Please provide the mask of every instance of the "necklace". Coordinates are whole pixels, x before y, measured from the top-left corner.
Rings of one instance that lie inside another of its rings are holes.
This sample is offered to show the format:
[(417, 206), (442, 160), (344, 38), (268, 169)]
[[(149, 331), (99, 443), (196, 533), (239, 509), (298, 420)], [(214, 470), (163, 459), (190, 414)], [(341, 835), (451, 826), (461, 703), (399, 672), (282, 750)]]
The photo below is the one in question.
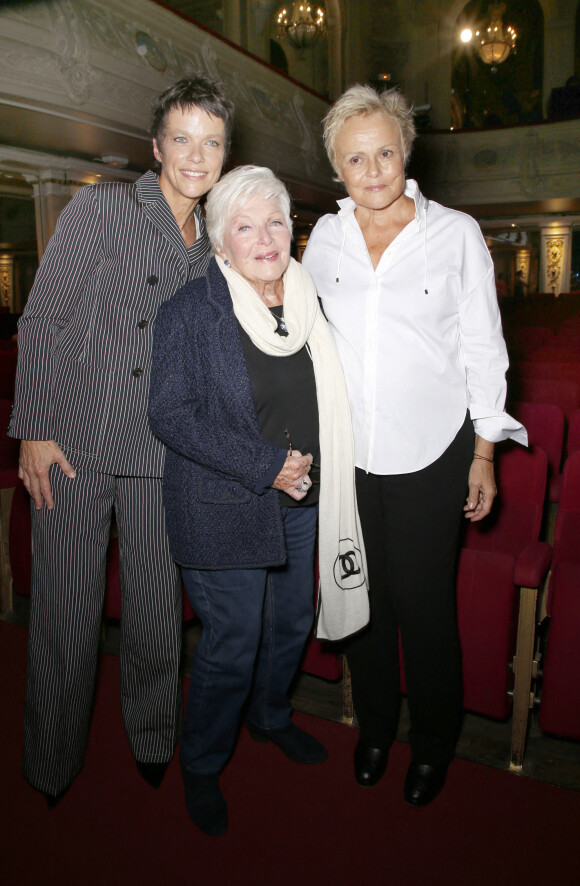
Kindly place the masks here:
[(276, 320), (277, 326), (275, 332), (279, 335), (283, 337), (288, 337), (289, 333), (284, 321), (283, 312), (283, 305), (279, 305), (270, 307), (270, 311)]

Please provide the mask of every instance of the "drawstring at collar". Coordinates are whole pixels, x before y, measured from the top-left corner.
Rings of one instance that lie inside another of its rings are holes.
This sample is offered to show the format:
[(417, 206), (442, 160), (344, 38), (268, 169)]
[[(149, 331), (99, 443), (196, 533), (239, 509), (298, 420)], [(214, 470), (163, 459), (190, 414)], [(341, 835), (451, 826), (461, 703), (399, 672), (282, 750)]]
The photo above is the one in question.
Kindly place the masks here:
[[(427, 240), (427, 222), (429, 203), (429, 199), (425, 198), (424, 199), (423, 241), (424, 253), (424, 293), (428, 295), (427, 279), (428, 275), (428, 263)], [(335, 281), (338, 285), (340, 278), (340, 268), (346, 240), (346, 227), (343, 222), (342, 229), (342, 238), (340, 251), (337, 264), (336, 277)]]
[(341, 247), (340, 251), (337, 265), (336, 278), (336, 283), (339, 283), (340, 266), (344, 249), (346, 237), (346, 230), (344, 224), (342, 227), (343, 232), (342, 237)]
[(424, 276), (424, 291), (427, 296), (428, 292), (427, 284), (428, 266), (427, 241), (427, 217), (429, 205), (429, 200), (425, 199), (424, 227), (424, 235), (423, 239), (424, 251), (424, 261), (425, 265)]

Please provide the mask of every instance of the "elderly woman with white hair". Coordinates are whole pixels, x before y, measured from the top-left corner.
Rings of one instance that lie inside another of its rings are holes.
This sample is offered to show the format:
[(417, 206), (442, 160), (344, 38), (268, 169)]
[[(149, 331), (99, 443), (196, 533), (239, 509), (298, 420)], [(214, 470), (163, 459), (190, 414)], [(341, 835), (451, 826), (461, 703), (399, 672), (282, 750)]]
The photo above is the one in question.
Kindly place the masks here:
[(489, 512), (496, 492), (493, 467), (494, 444), (510, 436), (526, 443), (525, 429), (504, 413), (507, 360), (496, 296), (493, 265), (478, 224), (470, 217), (426, 199), (405, 173), (415, 134), (412, 108), (395, 89), (380, 93), (359, 84), (346, 91), (331, 108), (324, 121), (324, 138), (329, 160), (348, 193), (337, 215), (326, 215), (315, 225), (302, 262), (312, 275), (342, 358), (352, 411), (358, 504), (368, 559), (371, 613), (370, 625), (348, 643), (347, 652), (360, 735), (354, 758), (356, 782), (370, 788), (382, 777), (399, 718), (400, 690), (398, 635), (400, 631), (411, 725), (409, 734), (412, 756), (403, 796), (411, 806), (423, 806), (433, 800), (443, 786), (459, 730), (462, 704), (461, 657), (455, 610), (455, 574), (461, 515), (478, 522)]
[(171, 552), (180, 565), (188, 596), (203, 625), (195, 656), (181, 746), (181, 763), (189, 817), (206, 833), (216, 835), (227, 830), (227, 805), (219, 786), (219, 774), (233, 751), (241, 710), (246, 704), (246, 723), (252, 738), (275, 744), (296, 763), (321, 763), (328, 755), (319, 742), (292, 723), (288, 693), (313, 623), (313, 581), (317, 514), (320, 509), (318, 636), (336, 640), (361, 628), (368, 619), (365, 562), (355, 501), (353, 446), (346, 386), (333, 337), (321, 312), (310, 275), (290, 256), (291, 233), (290, 198), (284, 186), (269, 169), (249, 166), (234, 169), (214, 187), (206, 208), (208, 234), (216, 252), (205, 279), (188, 282), (158, 313), (155, 331), (149, 413), (152, 430), (168, 445), (164, 477), (164, 499)]

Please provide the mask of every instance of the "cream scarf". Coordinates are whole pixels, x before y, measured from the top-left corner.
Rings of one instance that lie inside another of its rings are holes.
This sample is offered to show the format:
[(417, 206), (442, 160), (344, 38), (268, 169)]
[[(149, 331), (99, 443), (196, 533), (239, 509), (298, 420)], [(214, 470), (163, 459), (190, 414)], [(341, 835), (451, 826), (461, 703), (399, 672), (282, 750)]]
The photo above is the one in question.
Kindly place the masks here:
[(216, 261), (228, 284), (236, 317), (257, 348), (270, 355), (282, 357), (296, 353), (306, 344), (313, 362), (319, 411), (319, 434), (321, 458), (321, 481), (319, 501), (319, 537), (318, 548), (320, 577), (316, 636), (323, 639), (337, 640), (356, 632), (368, 623), (369, 613), (366, 559), (357, 509), (354, 476), (354, 452), (349, 405), (342, 367), (331, 331), (321, 312), (313, 282), (309, 273), (292, 258), (284, 276), (284, 321), (289, 333), (286, 338), (275, 334), (276, 320), (249, 283), (216, 255)]

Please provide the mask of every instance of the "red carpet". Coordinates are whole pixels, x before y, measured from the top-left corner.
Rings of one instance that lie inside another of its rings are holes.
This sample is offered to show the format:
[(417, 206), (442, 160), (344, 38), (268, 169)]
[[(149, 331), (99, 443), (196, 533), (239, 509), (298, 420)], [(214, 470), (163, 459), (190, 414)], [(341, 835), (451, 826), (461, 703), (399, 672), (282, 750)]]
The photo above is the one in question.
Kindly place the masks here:
[(248, 886), (287, 886), (335, 886), (420, 886), (577, 886), (580, 882), (580, 794), (468, 762), (453, 761), (444, 793), (427, 809), (415, 810), (403, 804), (402, 786), (409, 759), (408, 745), (395, 743), (385, 778), (375, 789), (359, 789), (352, 776), (352, 756), (358, 733), (348, 727), (299, 714), (295, 721), (315, 734), (329, 748), (329, 760), (320, 766), (301, 767), (286, 760), (274, 746), (255, 744), (243, 730), (236, 752), (221, 781), (230, 807), (230, 831), (222, 838), (201, 835), (186, 817), (177, 754), (159, 791), (151, 789), (140, 779), (127, 747), (119, 710), (119, 660), (107, 655), (103, 660), (86, 766), (58, 808), (49, 812), (43, 797), (26, 785), (20, 773), (26, 630), (0, 621), (1, 714), (0, 735), (0, 882), (5, 886), (168, 886)]

